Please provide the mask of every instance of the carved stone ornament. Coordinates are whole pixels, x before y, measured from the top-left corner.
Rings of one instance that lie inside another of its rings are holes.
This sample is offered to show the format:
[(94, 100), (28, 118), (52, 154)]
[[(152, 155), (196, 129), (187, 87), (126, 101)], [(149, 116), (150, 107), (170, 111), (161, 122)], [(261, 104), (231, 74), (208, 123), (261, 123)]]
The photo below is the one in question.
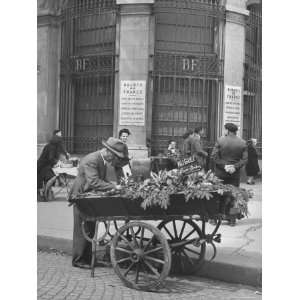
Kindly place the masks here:
[(64, 7), (66, 7), (67, 4), (69, 0), (38, 0), (37, 3), (38, 15), (43, 14), (55, 14), (55, 15), (59, 14)]

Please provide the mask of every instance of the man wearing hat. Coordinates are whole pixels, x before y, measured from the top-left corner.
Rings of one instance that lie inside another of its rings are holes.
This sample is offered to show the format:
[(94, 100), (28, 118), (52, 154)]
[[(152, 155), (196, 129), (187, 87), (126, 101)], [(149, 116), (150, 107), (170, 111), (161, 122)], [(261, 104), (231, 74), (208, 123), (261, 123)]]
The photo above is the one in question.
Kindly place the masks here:
[[(126, 146), (123, 142), (118, 139), (110, 137), (106, 142), (104, 140), (102, 143), (104, 147), (100, 150), (89, 154), (81, 160), (78, 170), (78, 174), (72, 187), (70, 193), (70, 198), (74, 198), (79, 194), (91, 191), (107, 191), (118, 187), (113, 183), (105, 181), (106, 175), (106, 167), (107, 163), (112, 163), (116, 160), (124, 157), (124, 150)], [(73, 209), (74, 217), (73, 244), (72, 265), (76, 267), (85, 268), (89, 268), (91, 261), (91, 244), (83, 236), (81, 228), (82, 219), (75, 204)], [(89, 231), (91, 238), (94, 234), (95, 226), (95, 222), (86, 222), (88, 233)]]
[[(215, 163), (215, 172), (216, 176), (223, 180), (223, 184), (230, 184), (238, 187), (240, 184), (240, 171), (243, 166), (247, 163), (248, 155), (247, 150), (247, 146), (245, 141), (236, 135), (238, 128), (235, 124), (231, 123), (225, 123), (225, 136), (218, 139), (212, 152), (212, 158)], [(230, 225), (234, 226), (236, 222), (235, 217), (231, 217), (229, 221)], [(229, 207), (226, 208), (229, 210)]]

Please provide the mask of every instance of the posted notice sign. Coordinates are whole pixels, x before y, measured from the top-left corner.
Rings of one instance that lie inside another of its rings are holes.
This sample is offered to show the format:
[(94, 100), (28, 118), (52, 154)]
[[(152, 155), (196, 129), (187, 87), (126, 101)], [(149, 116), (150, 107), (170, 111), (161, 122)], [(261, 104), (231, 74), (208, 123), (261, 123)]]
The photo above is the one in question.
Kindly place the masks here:
[(225, 89), (224, 106), (223, 120), (224, 124), (229, 123), (233, 123), (237, 125), (240, 130), (241, 124), (241, 116), (242, 112), (241, 107), (242, 102), (241, 104), (242, 99), (241, 94), (241, 87), (237, 86), (233, 86), (225, 85)]
[(124, 81), (122, 79), (120, 89), (120, 119), (119, 121), (120, 125), (124, 125), (145, 126), (145, 109), (146, 81), (139, 80), (141, 81), (128, 80)]

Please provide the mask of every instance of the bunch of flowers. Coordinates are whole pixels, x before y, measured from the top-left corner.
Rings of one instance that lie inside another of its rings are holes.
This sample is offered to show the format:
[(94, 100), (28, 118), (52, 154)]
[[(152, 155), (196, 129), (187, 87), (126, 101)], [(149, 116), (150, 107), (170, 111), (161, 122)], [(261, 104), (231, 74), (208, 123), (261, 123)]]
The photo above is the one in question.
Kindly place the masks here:
[(231, 185), (226, 185), (210, 171), (206, 172), (200, 171), (187, 175), (179, 169), (175, 169), (170, 171), (161, 171), (157, 174), (152, 172), (150, 178), (147, 179), (139, 183), (135, 182), (131, 179), (126, 179), (121, 182), (122, 188), (122, 196), (134, 199), (143, 199), (141, 206), (145, 209), (152, 206), (159, 206), (166, 210), (170, 203), (170, 195), (175, 194), (184, 194), (186, 201), (193, 199), (204, 199), (209, 200), (213, 198), (215, 193), (222, 195), (226, 193), (231, 196), (234, 202), (234, 206), (239, 209), (243, 215), (248, 215), (248, 210), (247, 203), (251, 196), (251, 192)]

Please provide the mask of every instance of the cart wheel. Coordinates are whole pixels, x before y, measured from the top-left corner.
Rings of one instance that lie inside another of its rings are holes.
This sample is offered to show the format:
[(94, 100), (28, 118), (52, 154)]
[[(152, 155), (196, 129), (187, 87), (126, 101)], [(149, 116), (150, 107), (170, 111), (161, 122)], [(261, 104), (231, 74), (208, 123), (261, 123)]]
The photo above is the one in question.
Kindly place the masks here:
[(204, 242), (196, 244), (194, 240), (199, 238), (204, 240), (204, 236), (201, 230), (195, 222), (191, 220), (173, 220), (171, 221), (163, 221), (158, 225), (158, 229), (167, 237), (171, 250), (172, 256), (172, 273), (178, 273), (188, 275), (194, 274), (198, 270), (200, 269), (203, 264), (205, 259), (206, 243)]
[[(111, 226), (110, 231), (109, 229), (108, 235), (112, 238), (119, 229), (129, 222), (130, 221), (118, 220), (119, 221), (114, 220), (113, 222), (114, 226)], [(135, 229), (134, 231), (137, 236), (141, 230), (140, 226), (139, 228)], [(127, 235), (130, 240), (131, 236), (128, 228), (127, 233)]]
[[(113, 237), (110, 251), (112, 264), (114, 269), (117, 274), (127, 287), (143, 290), (150, 290), (158, 287), (168, 275), (171, 267), (171, 255), (170, 248), (166, 239), (160, 231), (152, 225), (137, 221), (135, 222), (130, 222), (121, 227)], [(131, 240), (128, 239), (127, 231), (129, 231), (131, 235)], [(134, 234), (140, 229), (139, 234)]]

